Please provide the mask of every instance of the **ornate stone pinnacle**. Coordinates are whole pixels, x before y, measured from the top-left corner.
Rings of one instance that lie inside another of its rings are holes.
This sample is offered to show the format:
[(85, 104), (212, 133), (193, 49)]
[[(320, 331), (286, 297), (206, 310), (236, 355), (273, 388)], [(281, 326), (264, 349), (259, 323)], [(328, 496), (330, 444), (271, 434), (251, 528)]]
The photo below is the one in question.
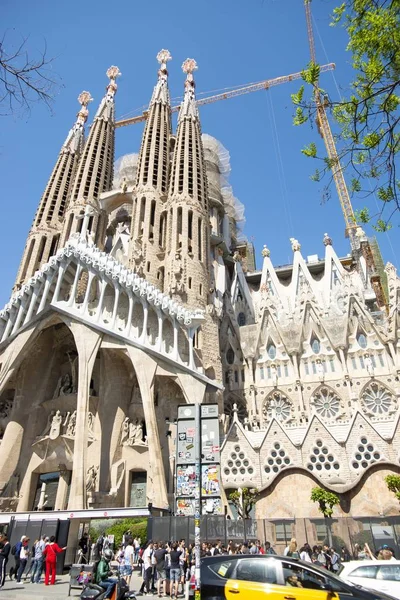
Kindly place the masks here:
[(80, 95), (78, 97), (78, 102), (83, 106), (87, 106), (91, 101), (92, 103), (93, 99), (89, 91), (82, 91)]
[(107, 76), (110, 80), (114, 80), (118, 77), (121, 76), (121, 73), (118, 67), (116, 66), (112, 66), (107, 70), (106, 74)]
[(158, 52), (156, 59), (162, 67), (166, 67), (166, 63), (172, 59), (172, 57), (168, 49), (163, 49)]
[(325, 246), (332, 245), (332, 240), (326, 232), (324, 235), (323, 242)]
[(196, 63), (195, 59), (192, 59), (188, 58), (183, 62), (182, 67), (183, 72), (187, 74), (187, 75), (191, 74), (196, 70), (198, 69), (197, 63)]
[(290, 238), (291, 245), (294, 252), (302, 250), (301, 249), (301, 245), (298, 240), (294, 238)]
[(269, 257), (270, 255), (270, 251), (265, 244), (263, 247), (262, 254), (262, 255), (265, 259), (265, 257)]

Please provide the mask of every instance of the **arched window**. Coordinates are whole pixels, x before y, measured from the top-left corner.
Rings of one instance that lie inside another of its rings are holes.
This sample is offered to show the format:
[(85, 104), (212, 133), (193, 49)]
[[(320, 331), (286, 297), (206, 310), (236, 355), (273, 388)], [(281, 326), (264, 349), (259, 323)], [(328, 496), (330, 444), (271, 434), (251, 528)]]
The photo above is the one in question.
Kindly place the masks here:
[(357, 336), (357, 341), (360, 347), (364, 349), (367, 347), (367, 339), (363, 332), (359, 332)]
[(231, 365), (233, 364), (235, 359), (235, 355), (233, 349), (231, 348), (229, 348), (226, 353), (226, 359), (227, 363)]
[(273, 360), (276, 358), (276, 349), (275, 345), (271, 342), (270, 342), (267, 347), (267, 352), (270, 359)]
[(314, 354), (319, 354), (320, 350), (320, 343), (318, 339), (317, 338), (313, 338), (311, 342), (311, 347)]
[(238, 315), (238, 324), (240, 327), (246, 325), (246, 318), (245, 313), (241, 312)]

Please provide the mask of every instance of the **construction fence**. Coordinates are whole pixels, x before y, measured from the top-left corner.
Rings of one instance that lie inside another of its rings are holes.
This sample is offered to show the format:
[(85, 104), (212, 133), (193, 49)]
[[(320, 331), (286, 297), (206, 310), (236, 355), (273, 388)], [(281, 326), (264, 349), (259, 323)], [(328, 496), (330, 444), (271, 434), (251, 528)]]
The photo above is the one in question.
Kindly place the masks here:
[[(228, 519), (223, 516), (203, 516), (201, 520), (201, 540), (212, 542), (220, 539), (224, 543), (260, 540), (262, 542), (269, 541), (278, 554), (282, 553), (292, 537), (296, 538), (299, 547), (307, 542), (312, 546), (329, 542), (339, 552), (343, 546), (353, 555), (355, 544), (362, 546), (367, 542), (372, 550), (376, 551), (385, 544), (394, 549), (396, 558), (400, 558), (400, 516), (376, 518), (360, 517), (348, 517), (327, 519), (309, 518), (277, 519), (256, 519), (236, 520)], [(148, 523), (148, 538), (157, 541), (177, 540), (184, 539), (189, 543), (194, 543), (194, 517), (170, 516), (159, 517), (153, 516)]]

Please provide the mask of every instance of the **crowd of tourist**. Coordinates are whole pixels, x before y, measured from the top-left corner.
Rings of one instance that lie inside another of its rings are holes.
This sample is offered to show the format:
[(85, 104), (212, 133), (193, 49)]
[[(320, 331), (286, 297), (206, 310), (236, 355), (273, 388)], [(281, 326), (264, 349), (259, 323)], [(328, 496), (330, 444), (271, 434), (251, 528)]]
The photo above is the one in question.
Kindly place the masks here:
[[(10, 580), (15, 579), (17, 585), (23, 585), (22, 577), (25, 576), (25, 584), (28, 580), (33, 584), (40, 584), (42, 573), (45, 572), (44, 579), (44, 585), (55, 585), (57, 554), (66, 550), (66, 547), (60, 548), (55, 540), (55, 536), (50, 537), (43, 535), (40, 539), (36, 539), (32, 545), (30, 538), (24, 535), (21, 538), (15, 545), (11, 546), (10, 542), (4, 533), (0, 537), (0, 588), (4, 586), (8, 563), (11, 555), (14, 559), (14, 563), (11, 567), (9, 573)], [(25, 573), (29, 558), (31, 559), (28, 571)]]
[[(106, 590), (106, 597), (111, 597), (117, 579), (110, 577), (110, 567), (112, 560), (117, 563), (120, 578), (124, 578), (129, 588), (134, 568), (140, 569), (143, 583), (136, 595), (157, 594), (159, 598), (169, 596), (172, 600), (184, 595), (186, 582), (194, 580), (195, 550), (194, 544), (187, 544), (184, 539), (174, 542), (150, 541), (145, 545), (128, 531), (124, 534), (122, 542), (115, 551), (105, 533), (100, 536), (95, 543), (91, 544), (88, 535), (84, 533), (79, 542), (79, 558), (81, 562), (91, 561), (97, 565), (94, 573), (95, 581)], [(22, 584), (22, 577), (34, 584), (40, 583), (44, 571), (44, 585), (51, 585), (55, 584), (57, 554), (67, 549), (58, 547), (54, 536), (37, 539), (31, 546), (29, 537), (23, 536), (12, 548), (5, 534), (0, 537), (0, 588), (4, 585), (8, 560), (13, 556), (15, 564), (9, 570), (10, 579), (16, 578), (16, 584)], [(368, 544), (361, 545), (355, 544), (353, 554), (344, 546), (338, 551), (326, 544), (310, 546), (307, 542), (299, 547), (294, 537), (282, 552), (284, 556), (295, 558), (320, 566), (334, 573), (340, 570), (341, 563), (351, 560), (395, 560), (393, 549), (384, 544), (374, 555)], [(273, 555), (277, 553), (270, 542), (251, 541), (242, 543), (231, 541), (225, 544), (220, 540), (213, 542), (202, 541), (200, 553), (201, 557), (220, 555), (247, 555), (258, 554)], [(31, 560), (26, 572), (29, 557)]]

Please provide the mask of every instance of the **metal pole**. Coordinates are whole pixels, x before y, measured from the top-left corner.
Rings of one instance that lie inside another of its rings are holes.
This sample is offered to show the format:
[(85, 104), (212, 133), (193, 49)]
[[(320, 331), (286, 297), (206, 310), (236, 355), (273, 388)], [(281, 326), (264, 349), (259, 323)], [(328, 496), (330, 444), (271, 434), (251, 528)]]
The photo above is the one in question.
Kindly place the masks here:
[(200, 549), (200, 525), (201, 503), (201, 476), (200, 472), (201, 450), (201, 440), (200, 415), (201, 405), (197, 404), (195, 407), (195, 512), (195, 591), (195, 600), (200, 600), (201, 596), (200, 586), (201, 588)]

